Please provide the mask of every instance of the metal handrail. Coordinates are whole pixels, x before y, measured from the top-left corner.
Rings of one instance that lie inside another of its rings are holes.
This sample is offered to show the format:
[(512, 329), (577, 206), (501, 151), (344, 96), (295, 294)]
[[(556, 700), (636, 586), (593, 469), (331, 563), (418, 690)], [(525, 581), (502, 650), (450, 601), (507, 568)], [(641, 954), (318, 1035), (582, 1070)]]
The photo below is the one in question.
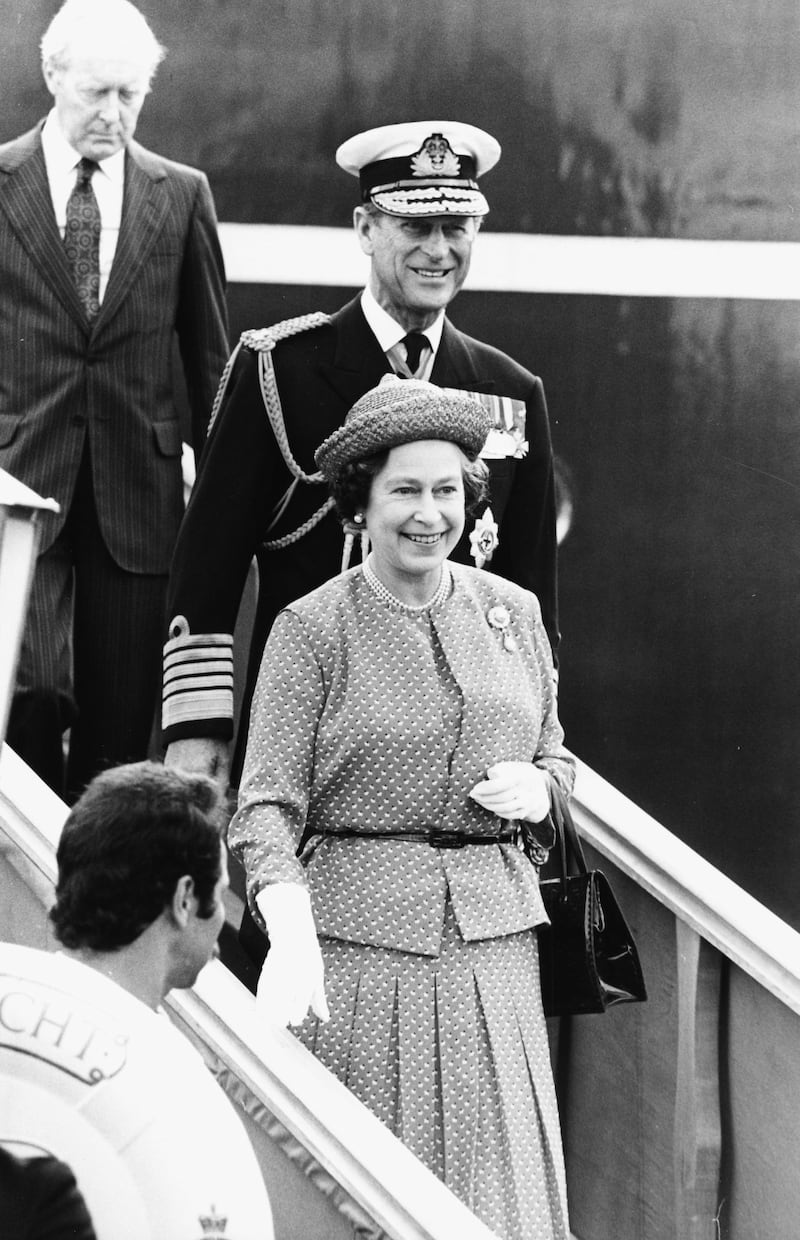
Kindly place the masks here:
[(574, 817), (582, 837), (663, 905), (791, 1009), (800, 1015), (800, 934), (651, 817), (580, 760), (573, 802)]

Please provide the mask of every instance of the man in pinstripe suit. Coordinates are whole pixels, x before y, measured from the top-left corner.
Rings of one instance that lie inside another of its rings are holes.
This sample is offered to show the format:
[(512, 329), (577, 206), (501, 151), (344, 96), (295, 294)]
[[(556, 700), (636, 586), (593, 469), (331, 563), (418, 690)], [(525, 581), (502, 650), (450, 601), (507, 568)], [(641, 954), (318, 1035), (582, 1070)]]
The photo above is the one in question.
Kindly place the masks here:
[[(44, 123), (0, 150), (0, 466), (61, 506), (44, 528), (7, 740), (58, 792), (72, 800), (99, 769), (146, 756), (157, 690), (166, 574), (183, 507), (180, 423), (172, 389), (172, 341), (177, 333), (191, 408), (194, 445), (199, 450), (228, 347), (223, 266), (210, 190), (204, 174), (149, 153), (132, 140), (138, 116), (163, 52), (143, 17), (127, 0), (67, 0), (42, 38), (42, 70), (55, 105)], [(78, 190), (95, 248), (86, 250), (83, 231), (71, 253), (68, 244)], [(64, 770), (63, 734), (70, 729), (69, 758)]]

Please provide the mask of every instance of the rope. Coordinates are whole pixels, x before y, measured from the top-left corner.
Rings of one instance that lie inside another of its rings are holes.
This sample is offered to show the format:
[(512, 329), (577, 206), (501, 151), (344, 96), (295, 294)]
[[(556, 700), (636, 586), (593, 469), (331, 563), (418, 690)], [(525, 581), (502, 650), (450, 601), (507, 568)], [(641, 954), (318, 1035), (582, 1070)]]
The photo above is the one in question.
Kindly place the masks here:
[(275, 540), (265, 540), (263, 545), (269, 551), (280, 550), (296, 542), (321, 521), (334, 506), (333, 498), (328, 498), (322, 506), (304, 523), (293, 532)]
[(206, 433), (206, 440), (210, 435), (223, 400), (231, 373), (243, 342), (243, 337), (237, 344), (230, 356), (223, 370), (214, 400)]
[[(290, 447), (271, 355), (276, 344), (295, 335), (330, 323), (330, 316), (322, 312), (313, 312), (285, 320), (265, 328), (248, 330), (243, 332), (223, 371), (212, 408), (207, 434), (210, 434), (222, 404), (236, 359), (243, 346), (258, 353), (259, 386), (270, 426), (284, 461), (293, 477), (292, 483), (275, 506), (267, 532), (273, 529), (284, 513), (299, 481), (315, 486), (324, 482), (324, 477), (319, 471), (308, 475), (295, 460)], [(333, 499), (329, 497), (318, 510), (296, 530), (277, 539), (263, 541), (267, 551), (280, 550), (296, 542), (319, 523), (334, 506)]]
[[(278, 341), (329, 322), (331, 318), (320, 311), (282, 321), (273, 327), (245, 334), (243, 339), (248, 346), (259, 351), (259, 381), (264, 405), (272, 431), (284, 461), (294, 480), (276, 505), (267, 533), (273, 529), (283, 514), (299, 481), (313, 486), (322, 484), (325, 477), (318, 471), (308, 475), (294, 458), (290, 447), (272, 360), (272, 351)], [(282, 549), (298, 541), (324, 518), (333, 507), (333, 498), (328, 498), (304, 523), (295, 530), (277, 539), (264, 541), (264, 548), (271, 551)]]
[(290, 447), (270, 350), (259, 354), (259, 377), (262, 395), (269, 422), (285, 463), (295, 479), (313, 485), (319, 485), (325, 481), (321, 472), (317, 471), (312, 474), (306, 474), (294, 458)]
[(259, 353), (270, 352), (279, 341), (330, 322), (330, 316), (322, 312), (314, 312), (285, 320), (266, 328), (245, 330), (240, 337), (223, 370), (212, 407), (207, 432), (209, 436), (219, 412), (236, 359), (243, 345)]

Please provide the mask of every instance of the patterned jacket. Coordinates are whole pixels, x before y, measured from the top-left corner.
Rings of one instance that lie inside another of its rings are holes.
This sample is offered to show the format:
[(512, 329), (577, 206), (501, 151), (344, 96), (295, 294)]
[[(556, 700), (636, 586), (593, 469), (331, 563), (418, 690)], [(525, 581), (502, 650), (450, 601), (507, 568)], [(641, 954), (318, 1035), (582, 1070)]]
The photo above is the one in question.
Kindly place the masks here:
[(435, 848), (424, 842), (324, 837), (313, 841), (304, 868), (294, 853), (303, 832), (453, 830), (491, 834), (509, 826), (467, 795), (492, 763), (502, 760), (531, 761), (546, 769), (568, 794), (574, 781), (574, 760), (565, 748), (558, 718), (552, 660), (537, 600), (532, 594), (486, 571), (452, 564), (454, 587), (450, 597), (421, 616), (408, 614), (376, 597), (358, 566), (281, 612), (269, 637), (256, 691), (239, 805), (228, 840), (246, 868), (250, 906), (258, 920), (254, 896), (266, 882), (308, 882), (319, 934), (433, 955), (438, 952), (448, 891), (461, 932), (467, 940), (505, 935), (545, 921), (535, 869), (514, 844)]

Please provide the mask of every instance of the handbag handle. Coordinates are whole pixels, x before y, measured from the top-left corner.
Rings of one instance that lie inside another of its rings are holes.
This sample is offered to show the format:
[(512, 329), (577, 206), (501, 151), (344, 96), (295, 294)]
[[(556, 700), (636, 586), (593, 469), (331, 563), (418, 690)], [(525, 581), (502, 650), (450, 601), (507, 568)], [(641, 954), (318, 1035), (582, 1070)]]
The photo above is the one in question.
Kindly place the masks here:
[(575, 826), (566, 796), (556, 781), (551, 780), (551, 805), (550, 818), (555, 831), (559, 851), (560, 869), (560, 880), (564, 891), (569, 871), (569, 861), (568, 854), (571, 854), (574, 863), (579, 874), (586, 874), (588, 869), (579, 835)]

